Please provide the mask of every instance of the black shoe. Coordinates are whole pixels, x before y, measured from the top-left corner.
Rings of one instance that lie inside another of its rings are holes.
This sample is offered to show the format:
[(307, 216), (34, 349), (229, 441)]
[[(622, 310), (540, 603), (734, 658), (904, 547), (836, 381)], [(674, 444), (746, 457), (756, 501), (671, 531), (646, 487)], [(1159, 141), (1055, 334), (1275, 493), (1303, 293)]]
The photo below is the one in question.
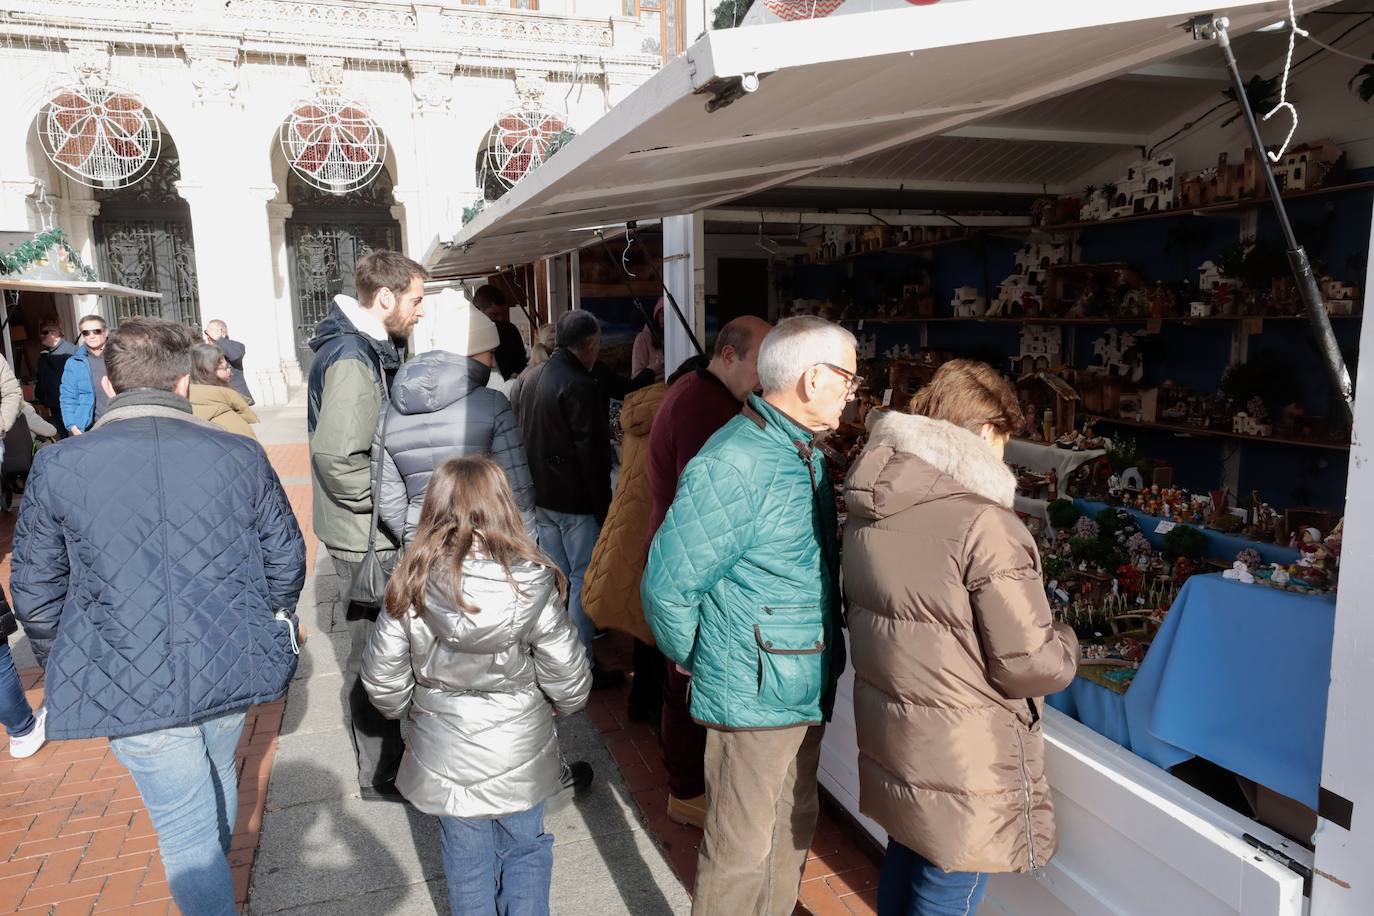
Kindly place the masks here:
[(359, 798), (366, 801), (407, 802), (405, 798), (392, 782), (387, 782), (359, 788)]
[(579, 796), (589, 788), (594, 778), (594, 772), (592, 766), (584, 761), (575, 761), (564, 766), (561, 777), (561, 782), (564, 789), (570, 788)]
[(606, 669), (594, 666), (592, 672), (592, 690), (598, 690), (615, 688), (624, 685), (626, 677), (624, 671), (617, 669)]

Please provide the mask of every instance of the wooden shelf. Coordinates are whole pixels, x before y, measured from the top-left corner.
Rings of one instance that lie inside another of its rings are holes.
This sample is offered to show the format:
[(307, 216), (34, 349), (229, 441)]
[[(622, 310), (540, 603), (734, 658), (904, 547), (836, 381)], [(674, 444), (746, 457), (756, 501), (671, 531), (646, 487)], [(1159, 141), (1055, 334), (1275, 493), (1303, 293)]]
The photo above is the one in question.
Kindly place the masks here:
[[(973, 231), (959, 237), (929, 242), (893, 245), (866, 251), (858, 251), (832, 258), (820, 259), (809, 263), (822, 266), (843, 263), (867, 256), (891, 253), (914, 252), (970, 242), (986, 236), (985, 231)], [(1004, 229), (1016, 232), (1025, 231), (1028, 227), (1012, 226), (1010, 227), (998, 227), (1000, 232)]]
[(1327, 442), (1288, 438), (1275, 436), (1264, 437), (1240, 434), (1223, 430), (1202, 428), (1179, 424), (1139, 421), (1121, 418), (1093, 416), (1095, 422), (1143, 429), (1147, 429), (1179, 435), (1207, 438), (1221, 438), (1237, 440), (1250, 443), (1316, 448), (1341, 451), (1349, 451), (1350, 443)]
[[(1130, 215), (1109, 219), (1032, 227), (1028, 230), (1017, 229), (1014, 231), (1035, 231), (1056, 232), (1080, 230), (1170, 217), (1189, 216), (1201, 216), (1237, 211), (1271, 204), (1271, 198), (1247, 198), (1190, 209), (1178, 207), (1169, 210)], [(1285, 201), (1329, 194), (1370, 189), (1374, 187), (1374, 181), (1365, 181), (1289, 193), (1282, 196)]]

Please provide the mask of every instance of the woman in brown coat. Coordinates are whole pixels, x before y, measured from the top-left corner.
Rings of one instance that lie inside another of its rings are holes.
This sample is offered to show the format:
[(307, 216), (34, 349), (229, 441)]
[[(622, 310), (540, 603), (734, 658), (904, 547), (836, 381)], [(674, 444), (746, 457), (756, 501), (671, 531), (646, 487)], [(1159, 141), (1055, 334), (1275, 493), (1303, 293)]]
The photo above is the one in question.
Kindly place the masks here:
[(1072, 629), (1052, 622), (1033, 538), (1011, 509), (1016, 481), (1002, 460), (1004, 444), (1023, 419), (1008, 381), (986, 364), (961, 360), (945, 364), (911, 402), (909, 415), (889, 410), (871, 422), (869, 442), (846, 480), (847, 523), (843, 559), (851, 636), (862, 811), (884, 826), (890, 838), (877, 901), (880, 916), (926, 916), (974, 913), (991, 872), (1025, 872), (1046, 864), (1055, 850), (1055, 830), (1039, 718), (1042, 697), (1071, 683), (1079, 652)]
[(194, 416), (214, 423), (231, 432), (256, 439), (250, 424), (259, 422), (259, 418), (242, 396), (231, 387), (229, 364), (217, 346), (200, 344), (193, 347), (191, 382), (189, 398)]

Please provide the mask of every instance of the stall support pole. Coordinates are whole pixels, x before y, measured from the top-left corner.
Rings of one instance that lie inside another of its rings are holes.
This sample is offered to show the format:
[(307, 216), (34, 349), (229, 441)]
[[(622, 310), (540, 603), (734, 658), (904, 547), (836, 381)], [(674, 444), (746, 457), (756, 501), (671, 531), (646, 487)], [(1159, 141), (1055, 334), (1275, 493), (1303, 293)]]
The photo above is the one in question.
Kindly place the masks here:
[(1297, 288), (1335, 392), (1339, 394), (1346, 409), (1348, 419), (1353, 420), (1353, 391), (1350, 377), (1329, 319), (1308, 255), (1295, 236), (1253, 111), (1250, 105), (1229, 36), (1229, 21), (1223, 16), (1210, 21), (1210, 28), (1223, 54), (1239, 109), (1248, 128), (1252, 144), (1287, 247), (1287, 254)]
[[(569, 297), (567, 302), (558, 304), (559, 314), (566, 310), (580, 308), (581, 298), (580, 251), (572, 251), (568, 257), (568, 289)], [(550, 319), (555, 321), (557, 316), (551, 314)]]
[[(1359, 373), (1357, 405), (1367, 405), (1355, 411), (1348, 480), (1342, 554), (1345, 559), (1338, 591), (1320, 787), (1311, 916), (1365, 916), (1374, 911), (1374, 877), (1369, 864), (1374, 861), (1374, 782), (1370, 778), (1370, 763), (1374, 750), (1374, 706), (1369, 701), (1370, 646), (1374, 645), (1374, 564), (1363, 561), (1374, 553), (1374, 413), (1367, 406), (1374, 403), (1374, 372)], [(1374, 321), (1365, 320), (1361, 325), (1360, 351), (1374, 354)], [(1374, 284), (1374, 245), (1370, 247), (1365, 289)]]
[(663, 281), (665, 289), (691, 326), (690, 330), (674, 315), (665, 317), (665, 371), (669, 376), (686, 360), (698, 354), (694, 340), (705, 342), (705, 260), (704, 221), (700, 213), (663, 218)]

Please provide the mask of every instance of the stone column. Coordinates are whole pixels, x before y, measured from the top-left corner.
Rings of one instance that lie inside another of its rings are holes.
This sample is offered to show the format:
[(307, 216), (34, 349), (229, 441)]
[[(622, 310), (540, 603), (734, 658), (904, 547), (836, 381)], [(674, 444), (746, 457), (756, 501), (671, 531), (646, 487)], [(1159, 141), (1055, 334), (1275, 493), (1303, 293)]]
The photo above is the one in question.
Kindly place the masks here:
[(278, 194), (275, 186), (244, 186), (226, 180), (207, 185), (184, 180), (177, 183), (178, 193), (190, 206), (193, 232), (196, 242), (201, 321), (221, 318), (229, 325), (232, 336), (246, 345), (244, 372), (249, 387), (258, 403), (269, 406), (287, 404), (288, 394), (283, 353), (294, 353), (294, 342), (289, 333), (283, 342), (272, 271), (274, 253), (266, 204)]
[(295, 321), (291, 297), (291, 267), (286, 236), (285, 224), (292, 216), (293, 208), (291, 204), (270, 201), (267, 205), (270, 247), (272, 252), (274, 317), (277, 324), (278, 340), (285, 342), (286, 348), (281, 350), (280, 364), (288, 389), (298, 388), (304, 384), (302, 369), (295, 347)]
[(416, 174), (410, 177), (406, 185), (392, 189), (396, 201), (404, 206), (404, 215), (396, 215), (404, 228), (406, 253), (420, 261), (438, 233), (453, 230), (446, 224), (453, 216), (451, 182), (456, 142), (454, 120), (451, 116), (454, 87), (453, 79), (459, 62), (457, 55), (407, 51), (407, 66), (411, 75)]

